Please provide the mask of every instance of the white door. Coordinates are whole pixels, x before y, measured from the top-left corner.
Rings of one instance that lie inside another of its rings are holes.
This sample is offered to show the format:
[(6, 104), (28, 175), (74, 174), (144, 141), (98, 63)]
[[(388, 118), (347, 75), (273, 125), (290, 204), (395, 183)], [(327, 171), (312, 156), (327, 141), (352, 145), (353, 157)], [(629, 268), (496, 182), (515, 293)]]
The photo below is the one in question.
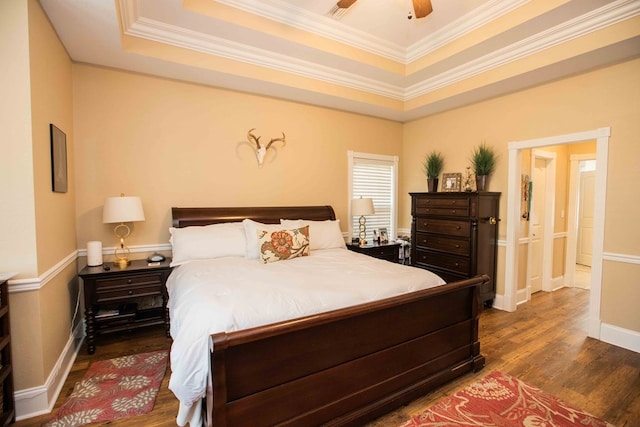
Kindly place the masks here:
[(580, 173), (580, 180), (578, 208), (578, 221), (577, 240), (576, 263), (588, 266), (591, 266), (592, 260), (593, 235), (594, 213), (595, 175), (594, 171)]
[(532, 175), (532, 203), (530, 217), (529, 249), (530, 253), (529, 260), (529, 285), (531, 294), (542, 290), (543, 250), (544, 223), (545, 215), (546, 175), (546, 159), (536, 157)]

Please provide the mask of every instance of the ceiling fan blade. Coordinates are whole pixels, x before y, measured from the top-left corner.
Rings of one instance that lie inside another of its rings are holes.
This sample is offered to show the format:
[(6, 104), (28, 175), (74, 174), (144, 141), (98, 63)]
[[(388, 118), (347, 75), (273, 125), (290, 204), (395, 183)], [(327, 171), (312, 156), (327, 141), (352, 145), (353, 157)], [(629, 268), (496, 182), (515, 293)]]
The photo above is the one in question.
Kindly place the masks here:
[(350, 7), (358, 0), (339, 0), (336, 5), (337, 5), (338, 8), (345, 8), (345, 9)]
[(428, 15), (433, 11), (432, 6), (430, 0), (412, 0), (413, 2), (414, 11), (416, 18), (422, 18)]

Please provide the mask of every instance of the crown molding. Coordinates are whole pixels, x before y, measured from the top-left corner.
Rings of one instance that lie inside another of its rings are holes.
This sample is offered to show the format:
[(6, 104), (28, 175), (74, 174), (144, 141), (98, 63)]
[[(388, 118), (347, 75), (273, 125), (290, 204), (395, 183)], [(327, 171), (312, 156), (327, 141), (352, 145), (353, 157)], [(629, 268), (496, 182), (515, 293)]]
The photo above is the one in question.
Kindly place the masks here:
[[(190, 30), (169, 24), (138, 16), (137, 1), (119, 0), (120, 10), (120, 20), (124, 34), (250, 64), (268, 68), (397, 100), (407, 101), (542, 51), (640, 15), (640, 0), (617, 0), (600, 8), (527, 38), (407, 87), (387, 83), (383, 81), (366, 77), (353, 73), (257, 48), (253, 46)], [(525, 0), (495, 0), (485, 17), (479, 17), (474, 24), (468, 23), (469, 30), (495, 14), (495, 7), (508, 3), (515, 8)], [(217, 0), (226, 4), (242, 4), (249, 11), (248, 6), (257, 7), (258, 2), (253, 0)]]
[(377, 80), (299, 59), (290, 56), (269, 51), (245, 44), (191, 30), (154, 20), (138, 16), (135, 2), (120, 0), (122, 29), (124, 34), (220, 57), (289, 73), (390, 98), (398, 100), (403, 100), (403, 87), (385, 83)]
[(277, 0), (215, 0), (220, 3), (232, 7), (296, 28), (334, 40), (347, 45), (387, 58), (406, 65), (429, 53), (527, 3), (532, 0), (492, 0), (483, 6), (480, 11), (476, 9), (462, 16), (438, 30), (432, 33), (429, 37), (415, 43), (407, 48), (371, 34), (353, 29), (347, 30), (332, 18), (319, 16), (295, 5)]
[(480, 8), (474, 10), (460, 17), (444, 27), (432, 33), (429, 37), (419, 41), (408, 47), (405, 57), (405, 64), (408, 64), (442, 47), (496, 19), (531, 1), (532, 0), (491, 0)]
[(405, 95), (405, 101), (415, 98), (499, 67), (564, 43), (640, 15), (640, 0), (618, 0), (600, 8), (546, 30), (493, 52), (418, 83), (407, 88)]
[(219, 3), (277, 22), (339, 42), (404, 64), (406, 60), (406, 51), (404, 47), (368, 33), (351, 28), (346, 31), (343, 24), (333, 18), (322, 16), (291, 4), (277, 0), (215, 0)]

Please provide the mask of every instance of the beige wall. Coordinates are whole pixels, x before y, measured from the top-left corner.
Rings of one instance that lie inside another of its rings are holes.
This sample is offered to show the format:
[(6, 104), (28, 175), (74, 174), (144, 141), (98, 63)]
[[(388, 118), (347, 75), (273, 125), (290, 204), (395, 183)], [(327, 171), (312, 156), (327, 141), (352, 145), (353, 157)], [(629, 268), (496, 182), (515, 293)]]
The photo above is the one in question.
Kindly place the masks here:
[(0, 147), (3, 154), (0, 158), (0, 178), (4, 184), (0, 190), (3, 207), (0, 211), (0, 218), (4, 226), (0, 248), (0, 272), (18, 272), (20, 277), (31, 277), (37, 274), (35, 222), (32, 151), (31, 136), (31, 104), (29, 74), (29, 42), (27, 2), (3, 1), (0, 5), (0, 56), (3, 60), (0, 69), (0, 125), (3, 130), (3, 136), (0, 140)]
[[(91, 66), (76, 64), (74, 68), (74, 111), (76, 148), (78, 248), (84, 248), (88, 240), (101, 240), (104, 246), (114, 246), (113, 226), (101, 223), (102, 208), (105, 198), (123, 193), (142, 197), (146, 220), (135, 224), (133, 234), (126, 242), (131, 245), (168, 243), (172, 206), (231, 206), (331, 204), (342, 222), (343, 231), (348, 230), (347, 150), (393, 155), (401, 154), (402, 127), (399, 123), (274, 99)], [(278, 150), (268, 152), (263, 167), (258, 166), (252, 147), (246, 141), (247, 130), (252, 129), (264, 141), (286, 134), (287, 145), (273, 144)]]
[[(55, 366), (70, 336), (72, 311), (78, 296), (76, 265), (75, 196), (73, 166), (73, 126), (71, 98), (71, 62), (37, 1), (1, 3), (0, 20), (7, 18), (14, 31), (2, 39), (1, 57), (12, 59), (3, 62), (2, 72), (15, 68), (12, 78), (0, 79), (4, 100), (11, 100), (12, 106), (2, 104), (0, 118), (11, 137), (2, 139), (0, 144), (9, 144), (2, 151), (11, 154), (0, 170), (0, 175), (5, 183), (2, 190), (2, 199), (10, 209), (3, 209), (3, 214), (16, 216), (2, 219), (4, 224), (10, 224), (3, 233), (0, 262), (0, 271), (16, 271), (20, 273), (17, 278), (27, 281), (28, 291), (11, 293), (10, 302), (15, 389), (19, 390), (44, 384)], [(67, 134), (69, 190), (66, 194), (51, 192), (50, 122), (55, 124)], [(0, 32), (8, 31), (5, 22), (0, 22)], [(49, 270), (60, 268), (60, 272), (49, 274)]]
[[(640, 199), (630, 197), (628, 183), (640, 181), (640, 146), (637, 142), (637, 136), (640, 132), (640, 79), (640, 60), (636, 59), (609, 67), (411, 122), (406, 124), (402, 158), (405, 166), (401, 170), (404, 180), (400, 211), (401, 227), (408, 226), (410, 219), (410, 202), (406, 192), (425, 190), (424, 178), (420, 170), (420, 160), (426, 152), (433, 148), (439, 148), (445, 156), (445, 172), (462, 172), (468, 164), (472, 148), (483, 141), (496, 147), (499, 153), (498, 170), (491, 179), (489, 190), (503, 192), (500, 217), (506, 220), (507, 161), (507, 147), (509, 142), (591, 130), (611, 126), (609, 154), (604, 252), (622, 254), (634, 257), (640, 256), (637, 243), (640, 238), (640, 226), (635, 219), (635, 212), (640, 206)], [(640, 297), (640, 288), (631, 285), (630, 278), (623, 285), (611, 276), (607, 266), (602, 282), (601, 321), (635, 331), (640, 331), (640, 311), (636, 309), (621, 312), (619, 307), (610, 303), (618, 297), (619, 289), (625, 289), (627, 299), (636, 300)], [(504, 292), (504, 248), (500, 248), (498, 292)], [(500, 223), (499, 233), (503, 239), (506, 232), (506, 221)], [(637, 264), (628, 268), (640, 270)]]
[[(61, 271), (46, 282), (40, 292), (28, 292), (40, 301), (40, 315), (34, 318), (38, 323), (34, 325), (36, 331), (41, 331), (41, 344), (37, 348), (41, 350), (42, 376), (33, 376), (29, 364), (23, 367), (16, 361), (17, 374), (16, 386), (39, 384), (46, 380), (54, 368), (70, 337), (73, 311), (79, 296), (76, 261), (75, 188), (71, 61), (37, 0), (29, 0), (29, 40), (32, 112), (32, 132), (38, 271), (41, 275), (53, 268), (58, 268), (65, 257), (73, 259)], [(68, 190), (65, 194), (52, 192), (51, 175), (50, 122), (66, 133)], [(32, 353), (39, 341), (30, 336), (18, 334), (14, 340), (15, 355)]]

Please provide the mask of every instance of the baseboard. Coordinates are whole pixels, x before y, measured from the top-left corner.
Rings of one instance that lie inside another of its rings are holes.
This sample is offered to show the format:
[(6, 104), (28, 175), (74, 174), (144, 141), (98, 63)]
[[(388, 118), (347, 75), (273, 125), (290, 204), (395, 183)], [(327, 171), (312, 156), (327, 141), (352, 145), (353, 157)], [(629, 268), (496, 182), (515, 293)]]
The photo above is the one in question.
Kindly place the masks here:
[(564, 275), (563, 275), (551, 279), (551, 285), (552, 291), (555, 291), (565, 287), (565, 282)]
[(635, 352), (640, 353), (640, 333), (638, 332), (603, 323), (602, 322), (600, 329), (600, 340)]
[(504, 299), (504, 295), (496, 294), (494, 298), (494, 299), (492, 307), (498, 309), (505, 311)]
[(23, 390), (19, 390), (14, 393), (16, 412), (16, 420), (18, 421), (51, 412), (62, 389), (79, 351), (84, 337), (84, 322), (79, 322), (70, 337), (54, 368), (43, 386), (35, 387)]

